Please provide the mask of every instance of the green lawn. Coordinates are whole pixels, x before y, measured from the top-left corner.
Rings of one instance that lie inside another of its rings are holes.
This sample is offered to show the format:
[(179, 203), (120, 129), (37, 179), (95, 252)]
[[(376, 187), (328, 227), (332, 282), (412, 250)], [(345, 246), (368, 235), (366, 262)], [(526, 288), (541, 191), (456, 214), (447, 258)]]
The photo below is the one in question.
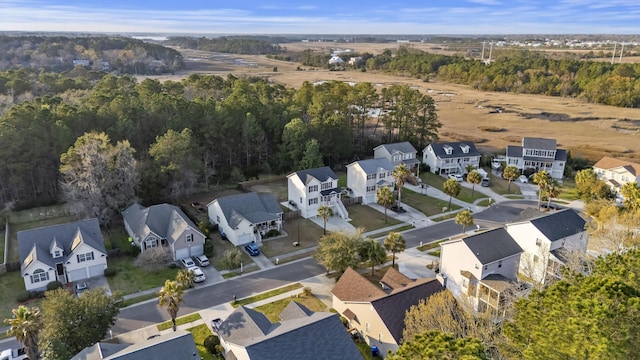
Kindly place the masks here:
[(115, 276), (107, 278), (112, 292), (118, 292), (122, 295), (131, 294), (140, 291), (160, 287), (164, 285), (165, 280), (170, 279), (174, 279), (178, 270), (177, 268), (165, 268), (158, 271), (146, 271), (134, 265), (135, 258), (123, 256), (124, 257), (113, 258), (108, 260), (108, 267), (115, 269), (117, 272)]
[(214, 360), (223, 359), (222, 357), (216, 356), (208, 352), (204, 346), (204, 342), (206, 338), (212, 334), (209, 328), (204, 324), (200, 325), (186, 330), (191, 332), (199, 354), (201, 360)]
[[(78, 220), (73, 216), (60, 216), (58, 217), (42, 218), (34, 217), (34, 221), (18, 222), (17, 223), (11, 222), (9, 224), (9, 228), (10, 232), (9, 235), (8, 262), (20, 261), (19, 254), (19, 250), (17, 244), (17, 231), (28, 230), (43, 227), (61, 224)], [(24, 215), (19, 215), (20, 221), (24, 220)], [(13, 219), (13, 214), (9, 216)]]
[[(198, 313), (194, 313), (192, 314), (176, 318), (176, 326), (177, 326), (193, 322), (201, 319), (201, 315)], [(157, 325), (158, 330), (160, 331), (172, 328), (172, 323), (171, 321), (167, 321)]]
[[(420, 175), (420, 177), (424, 183), (441, 191), (443, 191), (444, 187), (443, 185), (446, 180), (444, 177), (430, 173), (431, 172), (427, 172)], [(461, 190), (459, 194), (456, 198), (465, 202), (472, 203), (476, 200), (487, 196), (475, 190), (466, 188), (461, 186)], [(481, 187), (478, 183), (475, 188)], [(403, 196), (405, 190), (403, 188)], [(428, 194), (428, 188), (427, 191)]]
[(309, 295), (303, 295), (301, 294), (296, 297), (292, 297), (279, 300), (255, 308), (253, 309), (265, 314), (272, 323), (281, 321), (278, 316), (290, 302), (294, 301), (303, 305), (312, 311), (316, 312), (325, 311), (327, 310), (327, 306), (315, 296), (313, 294)]
[(249, 297), (238, 300), (232, 303), (232, 307), (236, 307), (249, 304), (282, 294), (292, 291), (303, 287), (300, 283), (296, 283), (290, 285), (259, 294)]
[[(385, 222), (385, 214), (365, 205), (358, 204), (348, 207), (347, 210), (351, 219), (352, 219), (351, 224), (357, 228), (364, 228), (366, 232), (375, 230), (394, 225), (400, 224), (401, 222), (387, 215), (387, 222)], [(391, 213), (391, 210), (387, 210), (387, 214)]]
[[(310, 220), (302, 218), (297, 218), (284, 221), (283, 230), (289, 235), (274, 239), (265, 239), (261, 248), (261, 252), (266, 256), (270, 258), (286, 254), (296, 250), (317, 246), (319, 238), (323, 236), (323, 229)], [(294, 248), (292, 244), (298, 242), (298, 246)]]
[[(443, 208), (448, 208), (448, 201), (446, 201), (434, 198), (427, 195), (420, 194), (411, 190), (405, 188), (402, 192), (402, 202), (422, 212), (427, 216), (431, 216), (439, 214), (443, 212)], [(451, 210), (456, 210), (460, 208), (460, 207), (454, 204), (451, 204)]]
[(577, 190), (574, 179), (567, 179), (563, 181), (558, 198), (564, 200), (569, 201), (578, 200), (580, 197)]
[[(20, 271), (15, 271), (2, 274), (0, 276), (0, 298), (0, 321), (12, 317), (11, 309), (17, 308), (18, 304), (15, 297), (20, 293), (25, 290), (24, 282), (22, 277)], [(3, 322), (0, 326), (4, 326)]]
[(413, 229), (413, 225), (406, 225), (399, 227), (392, 230), (378, 232), (378, 233), (371, 234), (369, 237), (371, 238), (375, 238), (386, 237), (389, 233), (394, 232), (400, 232), (408, 230)]
[(490, 177), (491, 183), (490, 188), (495, 192), (501, 195), (510, 195), (508, 194), (517, 195), (522, 195), (519, 188), (515, 182), (517, 181), (512, 181), (509, 187), (509, 182), (501, 177), (493, 175), (489, 170), (488, 175), (489, 179)]

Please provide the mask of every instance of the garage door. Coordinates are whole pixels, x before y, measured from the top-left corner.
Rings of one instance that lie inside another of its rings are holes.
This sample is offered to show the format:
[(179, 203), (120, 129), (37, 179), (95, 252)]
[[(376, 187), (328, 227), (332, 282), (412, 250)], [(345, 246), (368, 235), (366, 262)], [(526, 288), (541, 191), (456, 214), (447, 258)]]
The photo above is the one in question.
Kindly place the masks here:
[(189, 257), (189, 249), (187, 248), (183, 249), (180, 249), (176, 250), (176, 260), (178, 260)]
[(94, 277), (104, 275), (104, 265), (96, 265), (89, 267), (89, 277)]
[(199, 245), (197, 246), (193, 246), (189, 249), (191, 249), (191, 256), (196, 256), (201, 255), (204, 253), (203, 249), (203, 245)]
[(87, 277), (85, 268), (81, 268), (81, 269), (74, 270), (68, 273), (68, 281), (73, 282), (86, 279)]

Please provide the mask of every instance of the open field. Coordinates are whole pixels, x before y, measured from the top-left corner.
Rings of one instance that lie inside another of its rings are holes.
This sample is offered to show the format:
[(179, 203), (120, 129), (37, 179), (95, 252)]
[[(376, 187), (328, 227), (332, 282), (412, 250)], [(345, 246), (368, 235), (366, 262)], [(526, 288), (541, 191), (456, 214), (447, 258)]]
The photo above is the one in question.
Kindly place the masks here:
[[(523, 137), (547, 137), (557, 139), (559, 147), (570, 149), (573, 156), (583, 156), (595, 162), (604, 155), (626, 158), (635, 161), (640, 161), (640, 110), (585, 103), (576, 99), (534, 95), (476, 91), (467, 86), (433, 80), (429, 82), (406, 77), (372, 72), (350, 71), (334, 71), (306, 68), (297, 63), (268, 59), (264, 56), (210, 54), (199, 51), (187, 51), (185, 55), (187, 69), (175, 75), (155, 77), (161, 80), (179, 80), (193, 73), (213, 74), (225, 77), (229, 72), (239, 76), (253, 76), (262, 77), (273, 83), (278, 83), (297, 88), (305, 81), (312, 82), (335, 80), (355, 83), (369, 82), (380, 88), (394, 84), (407, 84), (433, 97), (436, 102), (439, 117), (443, 125), (440, 131), (441, 139), (447, 141), (473, 140), (481, 151), (488, 153), (504, 151), (505, 146), (519, 144)], [(365, 44), (357, 43), (356, 51), (376, 51), (388, 48), (395, 50), (395, 44)], [(347, 48), (348, 44), (319, 43), (323, 46)], [(491, 113), (491, 107), (503, 107), (503, 113)], [(285, 44), (289, 49), (306, 44)], [(427, 47), (433, 44), (414, 44)], [(302, 71), (295, 70), (300, 66)]]

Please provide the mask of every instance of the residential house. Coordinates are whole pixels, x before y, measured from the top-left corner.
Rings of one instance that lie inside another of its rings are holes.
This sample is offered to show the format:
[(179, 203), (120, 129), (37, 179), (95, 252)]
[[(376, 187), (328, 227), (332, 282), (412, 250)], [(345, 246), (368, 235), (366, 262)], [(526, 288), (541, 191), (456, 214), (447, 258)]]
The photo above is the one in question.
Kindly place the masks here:
[(624, 184), (632, 182), (640, 183), (640, 164), (635, 163), (628, 161), (613, 158), (605, 156), (594, 165), (593, 169), (597, 176), (611, 187), (611, 189), (617, 193), (619, 193)]
[(180, 208), (166, 203), (145, 207), (137, 203), (124, 210), (123, 215), (125, 228), (135, 246), (140, 247), (141, 252), (162, 246), (170, 249), (174, 260), (201, 255), (204, 253), (205, 236)]
[(467, 166), (470, 165), (475, 168), (479, 168), (481, 155), (472, 142), (449, 142), (445, 143), (434, 143), (427, 145), (423, 151), (423, 163), (429, 167), (429, 171), (435, 174), (441, 175), (456, 174), (463, 174), (467, 173)]
[(400, 143), (384, 144), (380, 145), (374, 148), (374, 158), (387, 158), (393, 165), (395, 167), (401, 164), (405, 164), (412, 173), (417, 173), (420, 162), (417, 158), (417, 151), (410, 142), (398, 142)]
[(299, 359), (322, 359), (343, 360), (362, 359), (358, 349), (338, 317), (335, 313), (311, 311), (301, 304), (291, 301), (279, 316), (281, 321), (273, 324), (264, 314), (243, 306), (237, 308), (217, 327), (216, 331), (225, 350), (225, 358), (241, 360), (258, 359), (262, 360)]
[(362, 204), (376, 203), (377, 199), (377, 190), (381, 187), (391, 187), (393, 191), (394, 181), (392, 174), (394, 168), (393, 164), (386, 158), (375, 158), (377, 159), (360, 160), (347, 165), (347, 187), (351, 190), (353, 197), (362, 197)]
[(18, 246), (21, 264), (21, 273), (23, 277), (26, 290), (44, 290), (49, 282), (58, 281), (64, 284), (68, 282), (75, 282), (102, 275), (107, 267), (107, 255), (99, 223), (95, 217), (91, 219), (17, 232)]
[(508, 145), (506, 151), (506, 158), (507, 166), (514, 166), (523, 172), (526, 171), (536, 172), (541, 171), (547, 171), (553, 179), (562, 179), (567, 158), (567, 154), (566, 150), (557, 148), (557, 144), (555, 139), (538, 138), (528, 138), (526, 137), (522, 139), (522, 146), (516, 146)]
[(440, 274), (443, 278), (446, 286), (457, 299), (470, 302), (476, 311), (483, 312), (489, 309), (500, 310), (502, 301), (507, 291), (511, 289), (517, 280), (520, 256), (523, 250), (507, 231), (503, 228), (498, 228), (450, 240), (441, 243)]
[(283, 221), (283, 211), (274, 194), (268, 193), (259, 193), (252, 192), (223, 197), (213, 200), (208, 206), (208, 213), (209, 221), (213, 224), (217, 224), (220, 233), (226, 236), (228, 240), (236, 246), (252, 242), (261, 243), (263, 238), (267, 236), (270, 232), (275, 232), (280, 233)]
[(586, 251), (588, 238), (585, 226), (586, 222), (574, 209), (564, 209), (526, 221), (518, 222), (505, 225), (505, 229), (524, 251), (520, 259), (519, 272), (528, 278), (539, 283), (544, 283), (560, 277), (560, 269), (566, 261), (566, 257), (572, 253), (584, 254)]
[(404, 329), (405, 312), (412, 306), (416, 305), (421, 301), (444, 289), (440, 282), (434, 278), (410, 279), (394, 268), (389, 268), (378, 285), (373, 283), (349, 267), (338, 281), (332, 290), (333, 300), (333, 309), (349, 320), (349, 327), (358, 331), (370, 346), (376, 346), (384, 356), (389, 351), (395, 352), (401, 342)]
[(99, 342), (91, 346), (86, 348), (70, 359), (72, 360), (149, 360), (156, 359), (187, 360), (200, 359), (193, 336), (190, 332), (178, 329), (177, 331), (165, 333), (136, 343), (126, 343)]
[(287, 176), (288, 180), (288, 198), (289, 204), (293, 205), (297, 209), (301, 210), (302, 217), (307, 218), (317, 216), (317, 211), (320, 206), (326, 205), (332, 209), (334, 213), (345, 219), (348, 219), (348, 213), (345, 207), (340, 200), (341, 195), (338, 186), (338, 177), (329, 167), (325, 166), (320, 168), (298, 171)]

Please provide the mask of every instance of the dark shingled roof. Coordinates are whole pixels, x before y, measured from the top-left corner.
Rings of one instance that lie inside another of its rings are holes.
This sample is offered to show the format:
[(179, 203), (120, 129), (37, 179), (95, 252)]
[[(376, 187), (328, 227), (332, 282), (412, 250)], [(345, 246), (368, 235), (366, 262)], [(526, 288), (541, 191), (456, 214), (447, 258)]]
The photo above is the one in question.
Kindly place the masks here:
[(329, 179), (338, 179), (338, 178), (331, 168), (327, 166), (324, 167), (298, 171), (294, 173), (301, 180), (303, 184), (307, 184), (314, 178), (321, 182), (325, 182)]
[(533, 138), (525, 137), (522, 141), (522, 147), (530, 149), (536, 149), (555, 150), (557, 146), (556, 139), (537, 138)]
[[(81, 243), (84, 243), (101, 252), (106, 254), (106, 251), (99, 223), (95, 218), (80, 221), (20, 231), (17, 234), (19, 254), (22, 264), (22, 268), (24, 271), (25, 260), (30, 256), (52, 267), (58, 262), (66, 262), (71, 254), (72, 249)], [(64, 251), (62, 260), (59, 258), (54, 260), (51, 255), (50, 251), (54, 242)]]
[(577, 234), (585, 230), (586, 221), (573, 209), (565, 209), (529, 221), (550, 240), (553, 241)]
[(379, 148), (381, 147), (385, 149), (390, 154), (394, 154), (395, 152), (408, 153), (413, 153), (417, 152), (417, 151), (410, 142), (403, 142), (379, 145), (378, 147), (374, 148), (374, 151)]
[(134, 233), (142, 239), (144, 239), (151, 232), (173, 244), (173, 242), (186, 230), (187, 226), (199, 233), (199, 229), (179, 207), (165, 203), (153, 205), (148, 208), (136, 203), (129, 207), (122, 213), (125, 220), (129, 225)]
[(348, 166), (352, 166), (357, 164), (366, 174), (376, 174), (378, 171), (378, 169), (383, 169), (390, 172), (394, 170), (394, 166), (391, 161), (386, 158), (377, 158), (373, 159), (361, 160), (348, 165)]
[(230, 227), (235, 228), (243, 219), (247, 219), (249, 222), (254, 224), (264, 222), (281, 219), (281, 214), (283, 211), (278, 202), (274, 194), (270, 193), (260, 193), (250, 192), (248, 193), (233, 195), (219, 198), (213, 201), (218, 203)]
[[(470, 156), (480, 156), (480, 155), (473, 142), (445, 142), (443, 143), (434, 143), (430, 144), (431, 148), (438, 158), (454, 158)], [(461, 146), (468, 146), (469, 148), (468, 153), (464, 153), (461, 148)], [(445, 150), (446, 145), (452, 148), (451, 154), (447, 154)]]
[(511, 157), (516, 157), (521, 158), (523, 154), (523, 148), (520, 146), (508, 145), (506, 149), (506, 156)]
[(504, 228), (497, 228), (492, 230), (486, 231), (463, 238), (462, 240), (482, 264), (488, 264), (523, 252), (522, 248), (517, 243), (508, 233)]
[(233, 311), (226, 320), (223, 321), (218, 327), (218, 334), (227, 341), (234, 342), (247, 339), (252, 339), (258, 337), (262, 337), (269, 333), (274, 325), (269, 320), (264, 314), (243, 306), (240, 306)]
[(291, 301), (279, 315), (279, 318), (283, 321), (295, 319), (303, 318), (311, 316), (313, 312), (300, 303), (293, 301)]

